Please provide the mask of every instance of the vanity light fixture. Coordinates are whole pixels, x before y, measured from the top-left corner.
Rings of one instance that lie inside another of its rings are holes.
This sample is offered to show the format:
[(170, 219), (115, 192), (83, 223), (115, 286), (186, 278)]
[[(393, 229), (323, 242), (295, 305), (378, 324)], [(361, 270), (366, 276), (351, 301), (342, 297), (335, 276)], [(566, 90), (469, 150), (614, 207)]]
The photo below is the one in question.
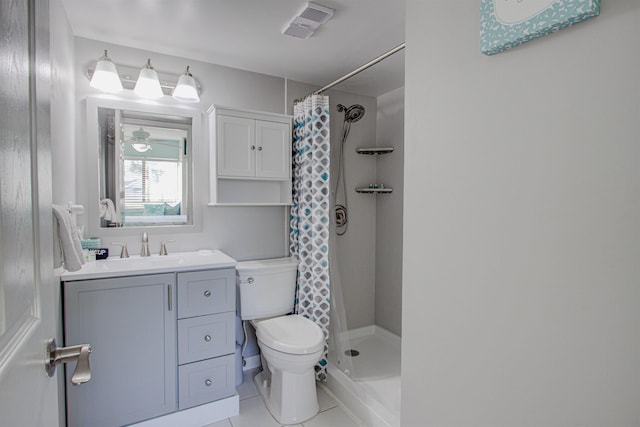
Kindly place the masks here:
[(116, 67), (116, 66), (107, 55), (107, 50), (105, 50), (104, 55), (98, 59), (96, 66), (90, 81), (90, 86), (101, 90), (105, 92), (114, 93), (124, 90)]
[(177, 83), (172, 95), (176, 100), (187, 102), (191, 102), (195, 103), (200, 101), (197, 85), (192, 75), (189, 70), (190, 66), (187, 66), (185, 73), (180, 76)]
[(134, 90), (134, 91), (138, 96), (149, 99), (156, 99), (160, 98), (164, 95), (156, 72), (150, 63), (150, 59), (148, 59), (146, 64), (140, 71)]
[(105, 92), (114, 93), (122, 91), (123, 89), (132, 90), (140, 97), (148, 99), (157, 99), (170, 94), (176, 101), (194, 103), (200, 101), (199, 95), (201, 91), (201, 87), (191, 73), (188, 65), (184, 73), (177, 78), (177, 84), (175, 74), (157, 72), (152, 66), (149, 58), (141, 70), (139, 68), (121, 65), (116, 69), (116, 65), (107, 55), (106, 49), (104, 55), (100, 57), (94, 69), (88, 68), (86, 75), (90, 81), (90, 86)]

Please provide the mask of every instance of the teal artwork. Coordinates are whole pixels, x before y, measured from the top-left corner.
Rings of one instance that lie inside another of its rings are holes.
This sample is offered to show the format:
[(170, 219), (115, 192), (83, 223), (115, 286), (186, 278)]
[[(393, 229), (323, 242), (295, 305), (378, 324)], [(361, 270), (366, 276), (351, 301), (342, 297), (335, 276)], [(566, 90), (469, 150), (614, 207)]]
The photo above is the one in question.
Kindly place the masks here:
[(600, 11), (600, 0), (481, 0), (481, 33), (480, 37), (481, 53), (488, 55), (492, 55), (534, 39), (548, 34), (598, 15)]

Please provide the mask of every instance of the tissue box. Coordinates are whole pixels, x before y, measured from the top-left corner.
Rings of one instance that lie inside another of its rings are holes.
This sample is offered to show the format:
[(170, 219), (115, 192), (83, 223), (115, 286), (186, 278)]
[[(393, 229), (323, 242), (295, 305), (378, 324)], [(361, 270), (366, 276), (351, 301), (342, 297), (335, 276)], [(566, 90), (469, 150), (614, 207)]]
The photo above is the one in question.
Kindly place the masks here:
[(94, 249), (89, 249), (90, 252), (95, 254), (95, 258), (96, 260), (100, 260), (108, 258), (109, 254), (109, 249), (107, 248), (96, 248)]

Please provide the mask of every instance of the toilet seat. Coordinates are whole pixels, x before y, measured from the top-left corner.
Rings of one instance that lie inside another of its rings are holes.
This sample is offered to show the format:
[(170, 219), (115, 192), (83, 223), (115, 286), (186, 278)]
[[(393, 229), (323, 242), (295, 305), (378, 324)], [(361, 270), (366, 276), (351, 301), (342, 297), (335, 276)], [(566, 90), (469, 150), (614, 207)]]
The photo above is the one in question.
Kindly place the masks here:
[(257, 322), (256, 336), (261, 343), (277, 351), (289, 354), (310, 354), (320, 351), (324, 346), (324, 335), (320, 327), (310, 320), (300, 315), (288, 315)]

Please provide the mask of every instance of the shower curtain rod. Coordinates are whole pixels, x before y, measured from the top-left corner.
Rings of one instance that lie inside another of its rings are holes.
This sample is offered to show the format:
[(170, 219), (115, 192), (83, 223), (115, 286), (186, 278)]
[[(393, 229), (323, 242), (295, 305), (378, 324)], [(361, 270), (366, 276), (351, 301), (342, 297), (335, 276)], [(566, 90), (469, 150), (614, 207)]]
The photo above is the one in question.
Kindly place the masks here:
[[(406, 47), (406, 42), (403, 43), (354, 70), (344, 76), (313, 92), (307, 96), (320, 94), (325, 91), (333, 87), (354, 76), (376, 64), (387, 58), (392, 55), (402, 50)], [(307, 97), (294, 101), (297, 102)]]

